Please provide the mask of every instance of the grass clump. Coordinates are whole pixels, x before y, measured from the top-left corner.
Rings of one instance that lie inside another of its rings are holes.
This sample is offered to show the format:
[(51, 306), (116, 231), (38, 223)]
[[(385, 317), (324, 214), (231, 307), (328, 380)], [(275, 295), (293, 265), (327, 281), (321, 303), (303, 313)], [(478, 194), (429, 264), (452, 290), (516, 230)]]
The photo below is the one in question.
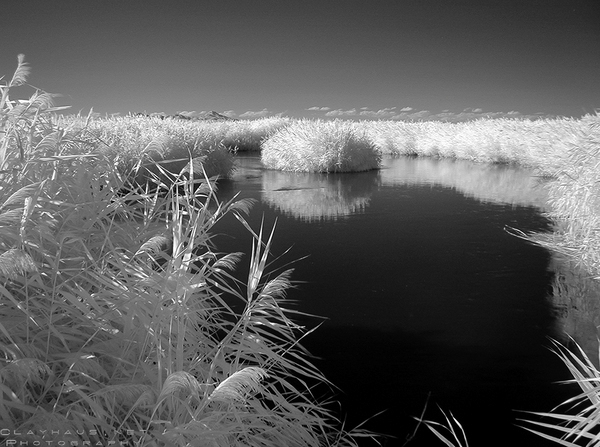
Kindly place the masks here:
[(524, 423), (523, 428), (541, 437), (566, 447), (597, 446), (600, 439), (600, 433), (598, 433), (598, 421), (600, 417), (600, 372), (583, 350), (578, 347), (576, 343), (572, 343), (576, 350), (570, 350), (558, 342), (554, 342), (554, 351), (561, 359), (568, 368), (573, 379), (567, 382), (576, 384), (581, 388), (581, 393), (569, 399), (550, 412), (527, 412), (531, 415), (542, 419), (520, 419)]
[(350, 172), (365, 171), (380, 168), (381, 155), (369, 137), (352, 123), (337, 120), (328, 122), (316, 120), (300, 120), (278, 131), (265, 140), (262, 145), (262, 161), (265, 168), (299, 172)]
[[(289, 318), (294, 312), (285, 308), (285, 292), (290, 283), (290, 270), (271, 276), (265, 271), (274, 233), (263, 237), (263, 228), (256, 234), (243, 219), (252, 203), (242, 200), (222, 203), (217, 200), (214, 180), (209, 179), (202, 164), (190, 159), (184, 174), (170, 175), (169, 185), (158, 179), (154, 192), (139, 189), (120, 194), (128, 176), (114, 167), (114, 160), (93, 146), (93, 139), (77, 139), (53, 122), (48, 94), (37, 92), (29, 101), (10, 101), (9, 89), (23, 82), (28, 70), (21, 56), (14, 80), (0, 85), (2, 97), (0, 145), (0, 421), (2, 442), (74, 443), (85, 442), (95, 445), (115, 443), (144, 446), (354, 446), (364, 432), (346, 433), (324, 403), (312, 396), (311, 384), (328, 382), (308, 360), (298, 341), (304, 330)], [(241, 258), (241, 253), (219, 254), (211, 244), (211, 227), (226, 214), (232, 214), (254, 235), (248, 280), (240, 283), (232, 273)]]

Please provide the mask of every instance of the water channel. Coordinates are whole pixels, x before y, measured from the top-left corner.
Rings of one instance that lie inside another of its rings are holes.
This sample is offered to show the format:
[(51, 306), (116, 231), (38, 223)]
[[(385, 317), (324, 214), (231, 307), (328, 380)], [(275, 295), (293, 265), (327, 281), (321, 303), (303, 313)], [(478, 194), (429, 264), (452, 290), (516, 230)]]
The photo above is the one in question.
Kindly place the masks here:
[[(559, 332), (556, 313), (548, 296), (552, 277), (548, 252), (506, 232), (508, 226), (527, 232), (549, 230), (549, 223), (539, 212), (545, 201), (544, 191), (530, 172), (504, 166), (422, 158), (384, 158), (382, 170), (348, 174), (303, 174), (264, 170), (256, 153), (237, 157), (238, 169), (231, 180), (220, 182), (220, 194), (224, 199), (236, 193), (257, 199), (248, 221), (257, 230), (263, 217), (268, 229), (277, 220), (273, 253), (281, 256), (276, 265), (292, 263), (297, 284), (288, 294), (298, 310), (323, 317), (301, 319), (308, 328), (321, 324), (303, 343), (317, 358), (314, 362), (340, 390), (336, 393), (349, 428), (384, 410), (364, 427), (394, 436), (382, 444), (400, 447), (417, 426), (412, 416), (419, 416), (429, 398), (427, 418), (443, 422), (438, 406), (451, 413), (463, 424), (471, 446), (500, 445), (554, 445), (514, 425), (523, 414), (514, 410), (549, 411), (574, 391), (554, 382), (570, 378), (560, 359), (549, 351), (549, 339)], [(234, 218), (218, 223), (216, 243), (220, 252), (250, 251), (250, 236)], [(442, 445), (422, 426), (407, 446)]]

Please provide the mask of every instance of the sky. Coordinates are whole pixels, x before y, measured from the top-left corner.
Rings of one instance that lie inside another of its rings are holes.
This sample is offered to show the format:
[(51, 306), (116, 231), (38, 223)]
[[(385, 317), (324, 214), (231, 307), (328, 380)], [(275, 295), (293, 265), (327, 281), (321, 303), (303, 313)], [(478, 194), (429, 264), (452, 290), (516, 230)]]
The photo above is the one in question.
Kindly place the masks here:
[[(72, 113), (93, 111), (103, 114), (145, 112), (215, 111), (239, 118), (274, 116), (359, 119), (415, 119), (438, 116), (535, 114), (577, 117), (600, 109), (600, 0), (236, 0), (3, 0), (0, 18), (0, 76), (11, 77), (21, 52), (32, 69), (28, 83), (48, 92), (61, 94), (58, 105), (70, 105)], [(30, 96), (32, 89), (18, 88), (10, 96)]]

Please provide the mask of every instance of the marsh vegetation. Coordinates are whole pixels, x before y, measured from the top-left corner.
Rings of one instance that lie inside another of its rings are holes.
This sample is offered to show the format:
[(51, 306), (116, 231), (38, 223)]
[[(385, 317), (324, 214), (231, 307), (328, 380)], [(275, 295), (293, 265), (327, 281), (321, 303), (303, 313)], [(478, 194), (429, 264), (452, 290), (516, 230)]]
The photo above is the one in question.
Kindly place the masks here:
[[(212, 446), (253, 445), (354, 445), (364, 432), (347, 432), (319, 399), (310, 394), (313, 384), (327, 381), (311, 363), (299, 342), (304, 329), (293, 322), (284, 300), (290, 273), (266, 271), (273, 234), (267, 235), (267, 226), (249, 230), (252, 240), (248, 280), (242, 284), (230, 274), (242, 257), (239, 253), (218, 253), (211, 243), (211, 228), (227, 213), (236, 216), (242, 229), (251, 204), (248, 200), (217, 201), (214, 178), (209, 178), (204, 167), (207, 160), (226, 170), (231, 166), (222, 144), (201, 142), (197, 132), (170, 134), (170, 128), (129, 120), (106, 123), (77, 118), (64, 127), (56, 123), (50, 95), (37, 91), (30, 100), (16, 102), (9, 97), (10, 89), (24, 83), (29, 69), (20, 56), (16, 74), (2, 86), (0, 177), (0, 273), (2, 277), (0, 315), (1, 387), (0, 414), (3, 442), (86, 442), (103, 445), (109, 442), (142, 445), (201, 445)], [(156, 171), (141, 171), (166, 149), (188, 158), (184, 169), (173, 175), (156, 162)], [(132, 182), (141, 172), (145, 182)]]
[[(310, 207), (313, 221), (322, 218), (317, 202), (333, 202), (342, 197), (333, 216), (364, 209), (378, 180), (363, 171), (358, 194), (348, 197), (334, 192), (337, 183), (326, 175), (379, 169), (384, 155), (448, 158), (534, 169), (545, 182), (544, 210), (553, 223), (552, 232), (512, 232), (549, 250), (577, 268), (579, 275), (596, 284), (600, 277), (600, 115), (535, 121), (502, 119), (457, 123), (434, 123), (315, 121), (274, 118), (252, 121), (186, 122), (134, 116), (108, 118), (58, 115), (64, 108), (53, 106), (53, 95), (38, 90), (28, 99), (12, 99), (10, 90), (25, 84), (29, 68), (20, 55), (13, 78), (0, 80), (0, 271), (0, 424), (11, 433), (2, 440), (44, 441), (136, 442), (141, 445), (354, 445), (372, 435), (360, 429), (347, 430), (332, 411), (329, 398), (315, 397), (312, 386), (329, 384), (300, 343), (307, 329), (296, 321), (307, 317), (286, 303), (291, 271), (268, 271), (274, 224), (253, 226), (247, 223), (252, 201), (236, 198), (222, 202), (217, 196), (218, 179), (233, 176), (235, 152), (259, 150), (274, 186), (280, 170), (300, 172), (315, 194), (301, 198), (287, 182), (268, 190), (266, 201), (292, 215), (299, 209)], [(543, 413), (549, 422), (534, 419), (530, 428), (564, 445), (591, 445), (598, 440), (594, 430), (600, 409), (596, 394), (600, 374), (596, 360), (556, 347), (582, 391), (577, 411)], [(222, 253), (213, 242), (213, 228), (229, 215), (251, 239), (243, 283), (235, 273), (243, 259), (240, 253)], [(568, 302), (568, 292), (562, 281), (554, 286)], [(457, 178), (455, 188), (470, 188)], [(489, 178), (491, 171), (486, 167), (480, 178)], [(599, 316), (588, 317), (597, 328)]]

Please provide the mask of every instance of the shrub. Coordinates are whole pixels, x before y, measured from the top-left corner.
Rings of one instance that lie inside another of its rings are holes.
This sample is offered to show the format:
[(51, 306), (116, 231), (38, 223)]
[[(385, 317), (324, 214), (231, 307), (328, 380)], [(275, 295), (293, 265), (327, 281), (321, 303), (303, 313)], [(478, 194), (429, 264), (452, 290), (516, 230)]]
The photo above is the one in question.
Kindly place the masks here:
[(357, 129), (352, 123), (341, 121), (334, 121), (330, 122), (301, 120), (279, 130), (264, 141), (262, 147), (262, 161), (266, 168), (300, 172), (348, 172), (365, 171), (378, 168), (381, 160), (381, 154), (364, 132)]

